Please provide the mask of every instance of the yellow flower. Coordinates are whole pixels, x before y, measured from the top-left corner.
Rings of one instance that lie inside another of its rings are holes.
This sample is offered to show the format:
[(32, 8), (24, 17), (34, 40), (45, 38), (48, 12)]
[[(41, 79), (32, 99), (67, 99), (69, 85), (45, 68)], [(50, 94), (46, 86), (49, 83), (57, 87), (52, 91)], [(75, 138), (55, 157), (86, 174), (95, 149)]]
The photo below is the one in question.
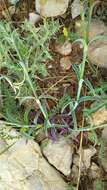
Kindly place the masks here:
[(37, 124), (36, 129), (39, 129), (45, 127), (41, 124)]
[(65, 37), (68, 37), (68, 30), (65, 26), (63, 29), (63, 33)]

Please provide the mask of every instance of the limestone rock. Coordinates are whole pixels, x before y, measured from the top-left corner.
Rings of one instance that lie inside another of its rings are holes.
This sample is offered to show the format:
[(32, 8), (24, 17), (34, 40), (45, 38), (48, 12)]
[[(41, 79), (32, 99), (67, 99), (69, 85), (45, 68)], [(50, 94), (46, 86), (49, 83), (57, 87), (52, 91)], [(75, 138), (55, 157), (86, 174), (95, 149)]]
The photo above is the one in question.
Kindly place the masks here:
[[(94, 20), (94, 18), (91, 22), (89, 30), (89, 43), (90, 41), (88, 48), (88, 58), (91, 63), (97, 65), (98, 67), (107, 68), (107, 39), (105, 38), (106, 39), (102, 38), (101, 40), (101, 36), (107, 36), (107, 25), (106, 27), (102, 21)], [(82, 21), (80, 20), (76, 22), (75, 27), (77, 34), (81, 37), (83, 37), (84, 33), (84, 28), (87, 24), (88, 23), (84, 23), (84, 27)], [(100, 36), (99, 39), (97, 37)], [(96, 38), (96, 41), (95, 39)], [(92, 40), (94, 41), (91, 41)]]
[(10, 6), (8, 9), (11, 16), (15, 14), (15, 6), (13, 5), (14, 6)]
[(42, 149), (43, 153), (48, 160), (50, 164), (51, 164), (66, 176), (68, 176), (70, 174), (71, 170), (72, 159), (73, 151), (73, 146), (66, 138), (62, 137), (59, 138), (59, 139), (55, 141), (49, 140), (48, 139), (47, 143), (45, 147), (44, 145)]
[(72, 44), (68, 41), (66, 40), (63, 44), (61, 43), (56, 43), (55, 46), (55, 51), (64, 56), (66, 56), (70, 54), (72, 50)]
[[(15, 144), (5, 151), (5, 152), (0, 155), (0, 190), (16, 190), (14, 189), (21, 190), (65, 190), (67, 189), (67, 185), (60, 176), (60, 174), (51, 166), (49, 164), (43, 157), (41, 152), (40, 149), (39, 145), (32, 140), (28, 140), (28, 143), (25, 138), (21, 138), (17, 140), (16, 140)], [(1, 148), (5, 150), (8, 145), (11, 145), (11, 140), (9, 141), (4, 140), (6, 141), (1, 140), (0, 143), (0, 150), (1, 152)]]
[(78, 180), (78, 176), (79, 168), (75, 165), (72, 166), (71, 174), (71, 178), (73, 183), (76, 184), (77, 184)]
[(61, 15), (65, 13), (68, 7), (69, 0), (35, 0), (36, 11), (39, 13), (40, 13), (41, 16), (48, 17), (53, 17)]
[(89, 175), (90, 179), (93, 179), (100, 178), (100, 169), (97, 165), (97, 163), (96, 165), (93, 161), (92, 164), (92, 166), (91, 164)]
[(107, 127), (105, 127), (102, 131), (102, 140), (107, 143)]
[(98, 41), (94, 41), (89, 45), (88, 52), (88, 58), (91, 63), (97, 65), (98, 67), (107, 68), (107, 40), (96, 40)]
[(72, 65), (71, 61), (70, 56), (64, 56), (66, 57), (62, 57), (60, 60), (60, 65), (61, 69), (65, 71), (70, 69), (71, 65)]
[(105, 124), (103, 123), (107, 122), (107, 111), (105, 107), (104, 107), (102, 108), (101, 108), (94, 113), (92, 115), (92, 119), (93, 125), (97, 126), (98, 125)]
[(30, 13), (29, 14), (29, 18), (30, 24), (31, 22), (34, 26), (38, 21), (40, 21), (41, 18), (40, 15), (36, 14), (32, 12)]
[[(82, 160), (85, 168), (88, 169), (90, 167), (91, 161), (92, 156), (94, 156), (96, 152), (96, 149), (93, 147), (89, 147), (91, 148), (83, 149), (82, 156)], [(80, 155), (80, 152), (79, 153)]]
[(73, 19), (77, 17), (81, 14), (81, 7), (80, 0), (74, 0), (72, 4), (71, 9), (72, 17)]
[(77, 154), (75, 154), (73, 160), (73, 164), (78, 167), (79, 167), (79, 163), (80, 155), (80, 153), (82, 157), (81, 162), (81, 172), (83, 172), (87, 170), (87, 168), (88, 170), (91, 165), (91, 160), (92, 156), (94, 156), (96, 152), (96, 149), (93, 147), (88, 147), (90, 148), (82, 149), (82, 151), (78, 150)]
[[(101, 35), (107, 34), (107, 28), (102, 21), (94, 20), (94, 18), (91, 22), (89, 32), (89, 41), (94, 39), (96, 36)], [(83, 37), (84, 33), (84, 26), (88, 23), (84, 23), (84, 25), (81, 20), (78, 20), (75, 24), (75, 29), (77, 33), (80, 37)]]

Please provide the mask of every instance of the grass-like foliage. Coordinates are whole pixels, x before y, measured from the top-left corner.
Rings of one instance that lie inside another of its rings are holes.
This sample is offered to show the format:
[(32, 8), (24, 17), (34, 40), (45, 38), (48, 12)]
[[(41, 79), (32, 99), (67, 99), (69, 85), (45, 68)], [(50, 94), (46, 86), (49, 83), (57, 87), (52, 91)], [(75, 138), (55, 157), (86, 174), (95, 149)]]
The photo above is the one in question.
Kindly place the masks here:
[(17, 29), (13, 28), (13, 26), (9, 23), (4, 22), (0, 22), (0, 85), (2, 104), (0, 107), (0, 111), (4, 117), (7, 122), (16, 123), (24, 126), (24, 119), (23, 115), (26, 110), (23, 110), (23, 114), (22, 111), (21, 104), (29, 99), (33, 99), (39, 107), (43, 115), (47, 125), (47, 126), (51, 125), (48, 119), (48, 114), (45, 108), (42, 106), (40, 97), (37, 93), (37, 90), (39, 87), (36, 80), (36, 75), (40, 74), (43, 77), (48, 75), (48, 73), (44, 62), (49, 59), (53, 59), (52, 58), (49, 51), (49, 41), (59, 29), (59, 22), (44, 20), (43, 24), (38, 27), (33, 26), (30, 22), (26, 21)]

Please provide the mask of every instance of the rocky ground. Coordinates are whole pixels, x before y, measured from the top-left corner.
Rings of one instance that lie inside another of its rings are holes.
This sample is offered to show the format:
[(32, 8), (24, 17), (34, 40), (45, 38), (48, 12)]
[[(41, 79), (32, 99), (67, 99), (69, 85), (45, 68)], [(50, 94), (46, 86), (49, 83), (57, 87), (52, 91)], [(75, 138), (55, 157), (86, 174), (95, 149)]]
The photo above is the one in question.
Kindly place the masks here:
[(106, 176), (107, 168), (107, 142), (106, 135), (107, 137), (107, 132), (106, 128), (102, 130), (102, 138), (105, 142), (104, 147), (104, 154), (102, 159), (97, 157), (98, 153), (98, 149), (96, 145), (92, 146), (91, 144), (86, 147), (78, 148), (72, 139), (70, 138), (59, 136), (56, 141), (47, 138), (39, 144), (33, 140), (28, 140), (28, 141), (17, 132), (11, 128), (6, 126), (1, 122), (0, 125), (0, 131), (3, 127), (4, 132), (10, 136), (4, 140), (0, 140), (0, 189), (6, 190), (6, 189), (10, 190), (17, 189), (22, 190), (20, 189), (30, 190), (28, 189), (47, 190), (64, 190), (73, 188), (69, 185), (71, 184), (75, 186), (78, 182), (79, 169), (81, 173), (81, 182), (80, 187), (81, 189), (96, 190), (96, 186), (97, 180), (103, 179), (103, 183), (101, 188), (106, 190), (107, 186), (107, 174)]

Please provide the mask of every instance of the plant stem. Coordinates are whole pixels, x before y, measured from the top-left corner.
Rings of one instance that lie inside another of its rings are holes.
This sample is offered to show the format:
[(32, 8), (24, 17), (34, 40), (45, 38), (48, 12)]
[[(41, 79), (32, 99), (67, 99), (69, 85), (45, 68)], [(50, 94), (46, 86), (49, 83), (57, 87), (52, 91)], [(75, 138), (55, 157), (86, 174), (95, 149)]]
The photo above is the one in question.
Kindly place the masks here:
[(83, 45), (84, 49), (83, 50), (83, 60), (81, 64), (80, 73), (80, 77), (78, 87), (77, 96), (76, 101), (74, 105), (74, 110), (77, 108), (81, 93), (81, 90), (83, 85), (84, 79), (83, 80), (84, 76), (85, 66), (87, 56), (88, 46), (85, 40), (84, 39), (80, 39), (76, 41), (80, 41)]

